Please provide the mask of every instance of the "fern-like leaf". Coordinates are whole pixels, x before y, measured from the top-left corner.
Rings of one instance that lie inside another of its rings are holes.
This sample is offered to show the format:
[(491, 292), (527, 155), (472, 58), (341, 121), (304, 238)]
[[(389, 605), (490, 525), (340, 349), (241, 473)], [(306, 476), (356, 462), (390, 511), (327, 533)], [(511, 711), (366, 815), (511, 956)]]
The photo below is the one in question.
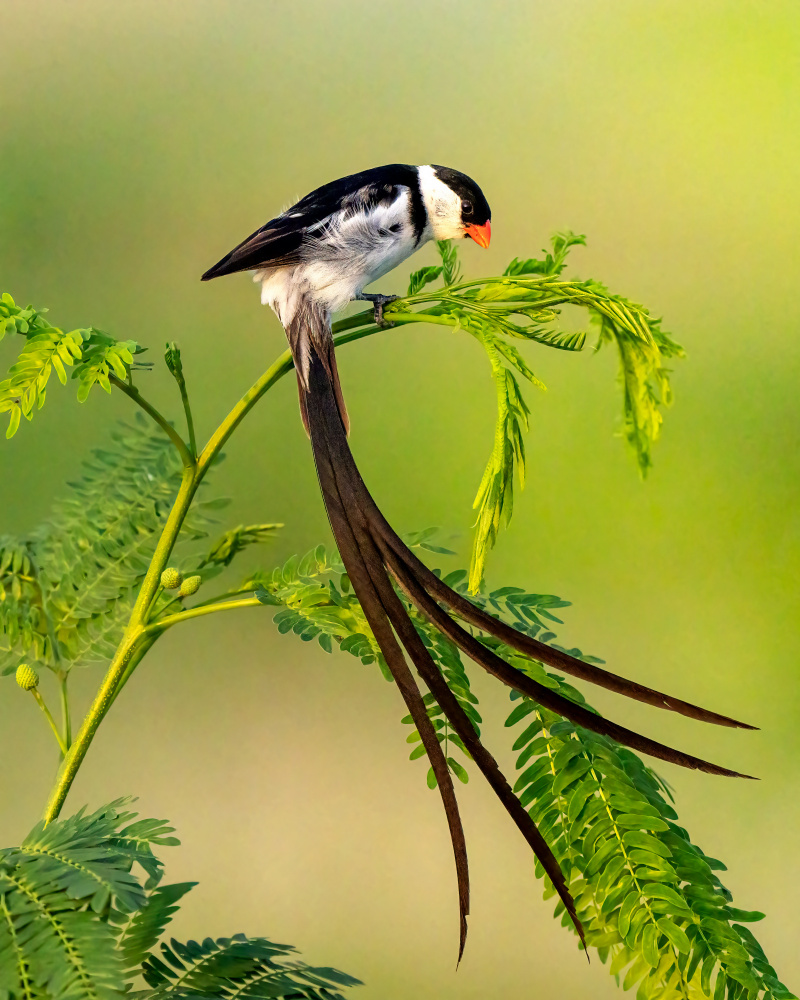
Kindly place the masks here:
[(124, 991), (124, 956), (117, 946), (111, 914), (133, 913), (147, 903), (145, 891), (131, 870), (134, 863), (151, 872), (155, 869), (150, 842), (163, 842), (167, 827), (160, 821), (136, 821), (123, 799), (88, 814), (82, 810), (70, 818), (36, 826), (20, 846), (0, 851), (0, 996), (32, 1000), (110, 1000)]
[[(33, 540), (41, 587), (52, 618), (65, 667), (83, 666), (110, 658), (120, 638), (180, 483), (180, 464), (170, 442), (151, 424), (139, 416), (132, 425), (122, 425), (112, 436), (111, 446), (94, 452), (81, 480), (72, 484), (72, 495), (59, 502), (49, 520)], [(196, 501), (184, 526), (182, 538), (190, 540), (206, 536), (214, 502)]]
[(17, 306), (10, 293), (0, 295), (0, 341), (8, 333), (16, 333), (25, 337), (25, 343), (5, 379), (0, 380), (0, 412), (10, 413), (6, 437), (11, 438), (18, 430), (22, 416), (31, 421), (35, 407), (41, 409), (45, 402), (47, 385), (54, 370), (61, 384), (67, 383), (67, 369), (73, 369), (73, 377), (79, 381), (78, 400), (84, 401), (95, 383), (110, 392), (109, 374), (113, 372), (121, 379), (127, 379), (134, 362), (134, 356), (145, 350), (132, 340), (120, 341), (94, 328), (78, 329), (66, 333), (45, 320), (46, 310), (37, 310), (30, 306), (24, 308)]
[(237, 555), (252, 545), (263, 544), (273, 540), (277, 531), (285, 526), (281, 523), (262, 523), (250, 525), (240, 525), (225, 532), (215, 543), (208, 553), (199, 564), (198, 569), (211, 565), (225, 567), (229, 565)]
[(249, 998), (255, 1000), (282, 998), (297, 1000), (342, 1000), (340, 989), (360, 985), (360, 981), (335, 969), (309, 966), (302, 962), (286, 960), (286, 956), (296, 951), (291, 946), (276, 944), (263, 937), (250, 938), (238, 933), (232, 937), (182, 943), (172, 939), (169, 945), (161, 944), (161, 958), (153, 955), (143, 963), (143, 977), (155, 991), (139, 995), (143, 997), (203, 997), (221, 1000), (228, 998)]
[(157, 886), (148, 892), (146, 902), (142, 909), (132, 915), (128, 919), (119, 929), (119, 948), (122, 954), (123, 965), (128, 976), (139, 975), (142, 964), (160, 939), (167, 925), (179, 908), (179, 900), (198, 883), (188, 882)]
[(35, 564), (32, 557), (31, 547), (24, 541), (0, 535), (0, 674), (12, 674), (21, 662), (33, 662), (51, 669), (54, 664), (52, 641), (48, 618)]
[(451, 240), (436, 241), (436, 247), (442, 261), (441, 269), (441, 273), (445, 287), (449, 287), (457, 282), (460, 276), (461, 269), (458, 254), (458, 249), (456, 243)]
[(427, 284), (436, 279), (433, 270), (415, 273), (406, 298), (388, 305), (386, 316), (401, 319), (412, 307), (420, 304), (436, 323), (464, 329), (479, 340), (487, 351), (499, 401), (494, 446), (474, 503), (478, 510), (470, 571), (470, 594), (477, 594), (487, 557), (502, 525), (510, 520), (513, 507), (513, 474), (516, 465), (522, 483), (524, 475), (523, 437), (527, 429), (528, 411), (516, 380), (517, 373), (535, 384), (541, 384), (510, 339), (531, 341), (557, 350), (582, 351), (587, 334), (557, 328), (563, 306), (576, 305), (586, 309), (600, 329), (599, 343), (614, 342), (619, 350), (625, 434), (644, 476), (651, 463), (651, 449), (660, 432), (663, 406), (671, 401), (669, 373), (663, 361), (684, 354), (681, 348), (642, 307), (611, 293), (600, 282), (564, 280), (563, 275), (571, 248), (585, 244), (585, 236), (568, 232), (554, 234), (550, 247), (541, 258), (513, 259), (500, 278), (460, 280), (456, 244), (446, 242), (437, 244), (441, 256), (443, 288), (427, 290)]

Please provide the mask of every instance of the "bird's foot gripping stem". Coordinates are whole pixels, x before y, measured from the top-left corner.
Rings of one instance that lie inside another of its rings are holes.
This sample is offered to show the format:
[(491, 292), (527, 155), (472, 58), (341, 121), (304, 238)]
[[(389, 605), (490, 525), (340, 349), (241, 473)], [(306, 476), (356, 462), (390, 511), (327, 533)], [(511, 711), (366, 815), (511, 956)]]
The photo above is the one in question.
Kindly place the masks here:
[(385, 305), (399, 299), (398, 295), (387, 295), (367, 293), (362, 292), (355, 297), (358, 301), (368, 301), (373, 304), (374, 316), (374, 323), (380, 327), (391, 325), (384, 318), (383, 312)]

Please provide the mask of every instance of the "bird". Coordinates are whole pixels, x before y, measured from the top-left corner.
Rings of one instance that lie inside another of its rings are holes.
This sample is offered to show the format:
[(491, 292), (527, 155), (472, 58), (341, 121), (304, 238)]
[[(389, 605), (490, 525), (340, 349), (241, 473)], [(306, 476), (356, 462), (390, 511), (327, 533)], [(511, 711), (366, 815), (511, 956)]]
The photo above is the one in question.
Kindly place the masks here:
[(390, 164), (361, 171), (320, 186), (256, 230), (202, 275), (202, 281), (248, 270), (261, 286), (261, 302), (271, 307), (284, 327), (296, 369), (302, 422), (309, 437), (323, 499), (341, 558), (367, 621), (419, 733), (437, 781), (452, 841), (459, 890), (459, 962), (466, 942), (469, 907), (469, 877), (466, 842), (451, 775), (409, 660), (547, 873), (586, 948), (584, 934), (566, 878), (554, 854), (474, 728), (421, 639), (407, 608), (411, 607), (482, 668), (513, 690), (576, 724), (659, 759), (716, 775), (750, 777), (659, 743), (591, 711), (530, 678), (477, 638), (471, 628), (492, 636), (502, 644), (565, 673), (649, 705), (713, 724), (749, 729), (754, 727), (663, 693), (586, 662), (511, 627), (451, 588), (418, 558), (386, 520), (361, 477), (349, 445), (350, 423), (337, 369), (330, 316), (351, 301), (371, 301), (376, 324), (384, 325), (383, 307), (396, 297), (363, 291), (431, 240), (469, 239), (486, 249), (491, 240), (491, 210), (483, 191), (470, 176), (442, 165)]

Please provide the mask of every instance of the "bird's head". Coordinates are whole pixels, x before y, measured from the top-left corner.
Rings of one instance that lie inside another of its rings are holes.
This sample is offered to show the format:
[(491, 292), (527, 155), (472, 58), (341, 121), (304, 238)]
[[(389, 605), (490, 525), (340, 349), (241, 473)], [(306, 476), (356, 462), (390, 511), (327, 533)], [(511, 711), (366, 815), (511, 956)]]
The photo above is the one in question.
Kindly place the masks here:
[(419, 167), (420, 187), (433, 237), (437, 240), (456, 239), (470, 237), (482, 248), (489, 247), (491, 232), (490, 223), (491, 211), (487, 201), (478, 185), (466, 175), (456, 170), (438, 165), (428, 165)]

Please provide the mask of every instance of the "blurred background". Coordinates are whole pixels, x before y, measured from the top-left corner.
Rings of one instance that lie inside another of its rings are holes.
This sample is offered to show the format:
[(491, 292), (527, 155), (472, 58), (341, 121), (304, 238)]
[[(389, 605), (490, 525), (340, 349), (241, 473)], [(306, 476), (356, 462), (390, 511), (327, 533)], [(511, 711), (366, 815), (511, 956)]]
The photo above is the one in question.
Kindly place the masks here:
[[(181, 345), (202, 437), (284, 346), (283, 334), (245, 275), (201, 286), (199, 273), (284, 206), (328, 179), (384, 162), (445, 163), (476, 177), (493, 207), (493, 247), (462, 246), (467, 274), (498, 273), (513, 255), (535, 255), (559, 227), (587, 233), (589, 245), (572, 253), (572, 271), (648, 305), (689, 352), (674, 368), (675, 402), (644, 485), (618, 434), (621, 404), (613, 353), (566, 355), (530, 345), (525, 354), (550, 391), (527, 395), (532, 408), (529, 483), (488, 566), (489, 585), (513, 584), (571, 599), (561, 640), (606, 658), (614, 670), (761, 726), (759, 733), (715, 729), (589, 693), (595, 705), (627, 724), (763, 779), (742, 783), (658, 766), (675, 790), (681, 820), (707, 852), (725, 861), (737, 904), (769, 914), (755, 930), (785, 983), (798, 989), (796, 922), (800, 680), (798, 676), (800, 359), (797, 233), (800, 222), (800, 9), (792, 2), (460, 1), (273, 0), (3, 1), (0, 73), (0, 282), (18, 301), (50, 306), (50, 320), (66, 329), (91, 324), (150, 346), (157, 361), (167, 338)], [(408, 763), (400, 697), (375, 669), (277, 634), (267, 609), (195, 622), (161, 640), (104, 725), (68, 801), (68, 810), (135, 793), (143, 813), (172, 819), (184, 845), (165, 852), (169, 881), (199, 880), (173, 927), (177, 936), (264, 934), (296, 944), (310, 962), (335, 965), (365, 980), (367, 998), (614, 997), (618, 988), (597, 961), (588, 966), (542, 900), (527, 849), (479, 779), (460, 793), (474, 874), (467, 955), (456, 973), (457, 906), (452, 857), (438, 795), (426, 790), (424, 763)], [(469, 551), (472, 499), (491, 446), (495, 399), (483, 351), (467, 336), (424, 327), (377, 336), (341, 351), (340, 366), (353, 424), (352, 445), (367, 481), (392, 522), (403, 532), (440, 524), (465, 566)], [(284, 521), (287, 528), (259, 560), (267, 567), (330, 538), (291, 378), (260, 404), (229, 445), (215, 488), (234, 498), (227, 522)], [(56, 383), (42, 412), (0, 449), (1, 531), (31, 530), (130, 403), (97, 391), (83, 407)], [(55, 767), (49, 735), (9, 677), (0, 691), (3, 768), (0, 843), (17, 843), (38, 817)], [(473, 673), (489, 745), (512, 770), (506, 695)], [(153, 401), (177, 417), (177, 398), (163, 373), (141, 376)], [(86, 671), (75, 684), (78, 701), (86, 705), (100, 674)], [(403, 291), (407, 267), (383, 281), (381, 291)], [(433, 262), (428, 248), (412, 266)]]

